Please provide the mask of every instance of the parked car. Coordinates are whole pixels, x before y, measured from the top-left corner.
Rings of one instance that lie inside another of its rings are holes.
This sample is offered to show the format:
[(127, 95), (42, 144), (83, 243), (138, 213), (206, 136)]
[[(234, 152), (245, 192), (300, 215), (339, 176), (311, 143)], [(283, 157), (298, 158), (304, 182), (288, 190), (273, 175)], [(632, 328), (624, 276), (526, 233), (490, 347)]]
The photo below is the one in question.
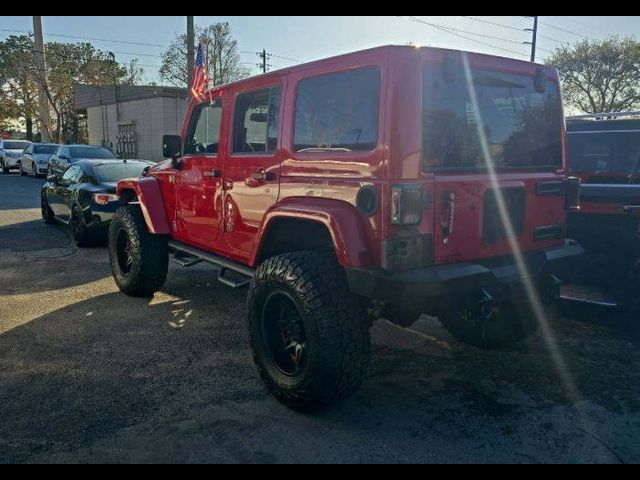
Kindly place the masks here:
[(145, 169), (150, 167), (150, 162), (127, 160), (81, 160), (69, 167), (61, 177), (51, 176), (41, 190), (42, 217), (46, 224), (53, 224), (59, 222), (70, 225), (77, 246), (84, 247), (106, 242), (106, 235), (110, 221), (120, 202), (116, 194), (116, 183), (123, 178), (138, 178)]
[[(584, 268), (579, 271), (578, 288), (563, 290), (563, 299), (612, 306), (637, 303), (637, 285), (640, 280), (640, 112), (624, 112), (620, 113), (607, 113), (569, 118), (567, 122), (568, 136), (569, 165), (571, 173), (582, 179), (580, 210), (572, 213), (569, 218), (569, 235), (583, 244), (589, 255), (585, 260)], [(589, 291), (580, 286), (599, 286), (599, 291)]]
[(108, 149), (103, 147), (91, 145), (60, 145), (56, 153), (50, 157), (47, 176), (55, 175), (61, 177), (69, 166), (81, 160), (116, 160), (115, 155)]
[(20, 163), (23, 152), (32, 142), (19, 140), (0, 140), (0, 172), (4, 174), (9, 174), (11, 169), (17, 169), (20, 167)]
[(48, 170), (49, 160), (59, 147), (57, 144), (50, 144), (32, 143), (26, 147), (22, 155), (20, 166), (20, 175), (30, 175), (35, 178), (39, 176), (47, 176)]
[(181, 136), (165, 136), (163, 150), (168, 160), (152, 168), (140, 179), (119, 181), (117, 191), (123, 206), (115, 213), (109, 232), (109, 250), (115, 283), (127, 295), (146, 297), (159, 290), (166, 279), (169, 254), (185, 268), (203, 261), (218, 267), (218, 280), (234, 288), (248, 286), (248, 324), (255, 361), (268, 389), (287, 406), (302, 411), (316, 409), (355, 392), (363, 380), (370, 356), (369, 320), (381, 315), (399, 324), (412, 323), (423, 313), (436, 314), (456, 337), (487, 349), (520, 340), (535, 331), (539, 321), (540, 303), (557, 295), (558, 281), (553, 271), (583, 252), (579, 245), (565, 240), (567, 210), (577, 200), (578, 182), (568, 180), (563, 152), (564, 122), (558, 75), (556, 69), (509, 59), (431, 48), (383, 47), (274, 72), (210, 90), (205, 102), (191, 101)]

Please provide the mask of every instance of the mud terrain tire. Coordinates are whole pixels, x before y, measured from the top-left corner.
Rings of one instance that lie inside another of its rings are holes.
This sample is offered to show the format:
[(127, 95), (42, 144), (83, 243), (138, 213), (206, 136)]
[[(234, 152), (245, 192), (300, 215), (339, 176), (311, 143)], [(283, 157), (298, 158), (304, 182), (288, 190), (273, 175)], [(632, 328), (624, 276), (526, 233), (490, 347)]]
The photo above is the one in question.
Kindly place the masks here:
[[(277, 256), (267, 260), (258, 269), (252, 282), (248, 298), (248, 317), (250, 337), (256, 365), (268, 389), (281, 403), (294, 410), (303, 412), (314, 411), (347, 397), (359, 389), (368, 369), (371, 349), (369, 327), (366, 310), (349, 291), (343, 270), (338, 264), (334, 255), (311, 252), (300, 252)], [(282, 321), (282, 314), (297, 332), (301, 355), (296, 355), (300, 363), (294, 362), (292, 351), (283, 356), (291, 333), (277, 328)], [(285, 345), (283, 351), (273, 347), (273, 342)], [(281, 365), (287, 362), (287, 356), (291, 357), (291, 368)], [(290, 313), (284, 316), (285, 306)]]
[(127, 295), (135, 297), (149, 297), (161, 289), (166, 279), (168, 268), (168, 241), (167, 237), (149, 233), (142, 211), (138, 205), (127, 205), (118, 209), (111, 222), (109, 230), (109, 253), (114, 279), (120, 290)]

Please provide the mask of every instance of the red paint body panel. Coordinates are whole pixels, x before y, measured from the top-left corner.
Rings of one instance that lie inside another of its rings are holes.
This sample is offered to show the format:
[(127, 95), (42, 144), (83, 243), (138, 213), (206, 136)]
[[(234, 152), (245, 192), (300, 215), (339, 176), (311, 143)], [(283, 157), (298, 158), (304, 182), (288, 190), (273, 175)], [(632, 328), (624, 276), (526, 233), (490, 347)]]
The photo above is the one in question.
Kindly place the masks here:
[[(511, 254), (507, 241), (484, 246), (481, 237), (482, 199), (490, 184), (487, 175), (468, 172), (442, 174), (422, 170), (422, 70), (426, 64), (441, 62), (449, 50), (406, 47), (381, 47), (278, 71), (214, 89), (210, 94), (223, 100), (222, 123), (218, 153), (194, 158), (185, 157), (182, 171), (173, 170), (167, 161), (148, 172), (157, 182), (147, 191), (139, 183), (130, 185), (142, 193), (141, 203), (145, 204), (151, 229), (158, 233), (169, 233), (173, 238), (252, 266), (257, 263), (264, 234), (277, 217), (297, 218), (321, 223), (328, 228), (341, 264), (347, 266), (380, 266), (384, 264), (383, 244), (400, 230), (390, 222), (390, 194), (392, 186), (401, 183), (419, 184), (434, 203), (424, 208), (421, 224), (411, 227), (412, 232), (433, 237), (435, 263), (461, 262)], [(296, 152), (293, 145), (297, 86), (304, 79), (360, 67), (379, 67), (381, 74), (381, 93), (378, 122), (378, 143), (370, 152)], [(232, 155), (232, 128), (235, 103), (239, 94), (278, 85), (282, 90), (277, 151), (267, 155)], [(567, 222), (563, 198), (535, 196), (535, 183), (565, 178), (564, 168), (558, 172), (525, 171), (499, 175), (500, 186), (524, 186), (527, 205), (524, 235), (518, 239), (524, 251), (540, 250), (563, 243), (563, 239), (533, 242), (534, 228)], [(556, 70), (519, 61), (469, 53), (470, 66), (533, 76), (538, 68), (546, 68), (550, 81), (558, 82)], [(455, 192), (459, 200), (457, 212), (458, 235), (444, 246), (441, 224), (445, 206), (439, 196), (445, 192)], [(363, 186), (373, 186), (380, 195), (379, 209), (371, 216), (362, 215), (356, 207), (356, 195)], [(221, 168), (222, 177), (208, 180), (206, 187), (199, 170), (203, 166)], [(273, 173), (269, 181), (255, 182), (250, 176), (262, 170)], [(193, 109), (198, 105), (193, 101), (188, 110), (182, 134), (184, 144)], [(161, 209), (149, 206), (157, 202), (165, 206)], [(199, 208), (196, 198), (203, 202)]]
[[(320, 223), (326, 226), (332, 238), (340, 264), (344, 266), (373, 266), (372, 252), (369, 237), (368, 239), (362, 216), (355, 207), (347, 203), (337, 200), (322, 198), (291, 197), (279, 203), (269, 210), (259, 231), (258, 240), (265, 238), (271, 226), (275, 220), (283, 218), (301, 219)], [(252, 259), (251, 264), (256, 265), (257, 257), (261, 245), (257, 244), (258, 248), (254, 249), (256, 257)]]
[(168, 221), (164, 202), (160, 184), (155, 178), (149, 177), (145, 177), (138, 179), (123, 180), (118, 183), (117, 191), (120, 196), (127, 190), (133, 191), (140, 203), (149, 231), (154, 234), (165, 235), (169, 235), (171, 231)]

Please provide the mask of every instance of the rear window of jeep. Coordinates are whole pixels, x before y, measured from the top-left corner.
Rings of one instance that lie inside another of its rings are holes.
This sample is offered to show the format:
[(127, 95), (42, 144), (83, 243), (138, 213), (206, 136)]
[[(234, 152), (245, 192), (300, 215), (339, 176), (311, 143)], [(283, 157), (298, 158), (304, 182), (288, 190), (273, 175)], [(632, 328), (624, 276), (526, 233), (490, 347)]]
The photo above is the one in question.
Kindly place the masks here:
[(298, 84), (295, 117), (294, 149), (298, 152), (328, 151), (368, 151), (374, 149), (378, 142), (378, 132), (381, 80), (381, 70), (377, 67), (367, 67), (300, 80)]
[[(428, 65), (423, 72), (423, 149), (424, 167), (427, 171), (433, 168), (487, 170), (487, 160), (497, 169), (561, 168), (562, 164), (562, 115), (559, 88), (554, 82), (547, 82), (545, 93), (536, 91), (533, 76), (522, 75), (489, 70), (471, 69), (466, 73), (461, 64), (450, 75), (446, 75), (442, 65)], [(483, 136), (486, 141), (489, 156), (488, 160), (483, 150)]]

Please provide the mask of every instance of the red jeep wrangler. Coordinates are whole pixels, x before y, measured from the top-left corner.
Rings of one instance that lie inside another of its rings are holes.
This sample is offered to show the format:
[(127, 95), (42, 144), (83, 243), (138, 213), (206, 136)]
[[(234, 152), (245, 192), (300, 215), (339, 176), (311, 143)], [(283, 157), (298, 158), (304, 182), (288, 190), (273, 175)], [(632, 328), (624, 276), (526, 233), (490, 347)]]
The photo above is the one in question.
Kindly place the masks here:
[(576, 185), (567, 179), (564, 161), (564, 122), (556, 70), (508, 59), (431, 48), (383, 47), (303, 65), (213, 89), (204, 103), (192, 101), (181, 137), (165, 136), (163, 153), (171, 159), (149, 170), (143, 178), (118, 183), (122, 206), (111, 223), (109, 249), (115, 280), (122, 291), (133, 296), (152, 296), (165, 282), (169, 253), (185, 267), (204, 261), (219, 267), (218, 279), (233, 288), (249, 285), (248, 322), (255, 361), (271, 393), (295, 410), (313, 410), (355, 392), (363, 380), (370, 356), (369, 321), (378, 314), (402, 324), (414, 322), (422, 312), (435, 313), (455, 336), (481, 347), (492, 347), (522, 339), (535, 329), (537, 322), (528, 305), (557, 294), (554, 267), (582, 252), (578, 245), (565, 241), (567, 203), (575, 199)]
[(619, 306), (634, 307), (638, 305), (637, 283), (640, 279), (640, 112), (624, 112), (570, 117), (567, 122), (568, 138), (568, 155), (570, 172), (582, 180), (580, 209), (569, 216), (569, 234), (587, 250), (588, 256), (576, 275), (581, 286), (567, 285), (562, 292), (563, 299), (606, 306)]

